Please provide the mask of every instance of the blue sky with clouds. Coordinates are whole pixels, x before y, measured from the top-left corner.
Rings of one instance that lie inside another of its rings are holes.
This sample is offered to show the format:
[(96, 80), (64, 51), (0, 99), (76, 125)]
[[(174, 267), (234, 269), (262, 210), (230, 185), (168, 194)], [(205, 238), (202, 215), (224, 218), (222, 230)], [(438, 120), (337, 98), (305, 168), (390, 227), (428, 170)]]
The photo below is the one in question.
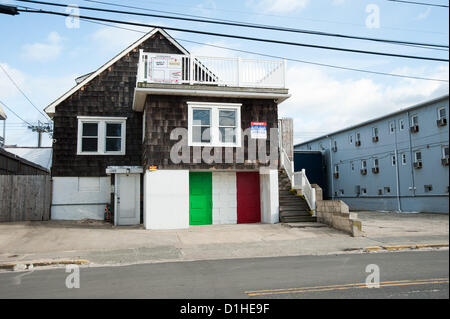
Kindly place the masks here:
[[(107, 2), (206, 17), (362, 36), (430, 43), (448, 44), (448, 9), (397, 3), (385, 0), (234, 0), (174, 1), (103, 0)], [(80, 21), (80, 28), (67, 28), (64, 17), (25, 13), (15, 16), (0, 15), (0, 63), (15, 80), (36, 106), (42, 109), (74, 85), (76, 77), (95, 70), (142, 35), (141, 33)], [(279, 116), (294, 118), (295, 140), (299, 142), (434, 97), (448, 93), (448, 82), (414, 80), (347, 71), (288, 61), (287, 85), (293, 97), (279, 106)], [(444, 79), (448, 79), (448, 63), (359, 54), (264, 43), (170, 31), (168, 32), (190, 51), (200, 55), (258, 57), (204, 45), (209, 44), (308, 61), (389, 73)], [(284, 32), (250, 29), (147, 17), (101, 13), (81, 10), (81, 14), (165, 26), (194, 29), (295, 42), (404, 54), (448, 58), (448, 52), (412, 47)], [(17, 90), (0, 69), (0, 99), (26, 120), (33, 123), (44, 119)], [(37, 145), (36, 135), (27, 129), (7, 108), (7, 144)], [(379, 27), (368, 27), (366, 21), (372, 12), (366, 12), (369, 4), (379, 9)], [(0, 0), (1, 4), (13, 4), (65, 12), (64, 8), (58, 8), (9, 0)], [(82, 0), (60, 1), (53, 2), (95, 7), (113, 7)], [(448, 0), (434, 0), (431, 2), (448, 4)], [(204, 44), (193, 44), (183, 40), (197, 41)], [(147, 28), (126, 26), (142, 31)], [(45, 137), (45, 144), (50, 146), (50, 139)]]

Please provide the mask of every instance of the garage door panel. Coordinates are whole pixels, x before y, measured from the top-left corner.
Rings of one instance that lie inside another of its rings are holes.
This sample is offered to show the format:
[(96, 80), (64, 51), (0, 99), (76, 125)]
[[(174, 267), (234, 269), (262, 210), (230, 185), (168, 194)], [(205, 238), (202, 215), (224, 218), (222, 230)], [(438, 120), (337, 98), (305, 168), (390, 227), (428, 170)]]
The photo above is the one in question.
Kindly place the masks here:
[(190, 225), (206, 225), (212, 223), (212, 177), (211, 173), (195, 172), (191, 172), (189, 178), (189, 215)]

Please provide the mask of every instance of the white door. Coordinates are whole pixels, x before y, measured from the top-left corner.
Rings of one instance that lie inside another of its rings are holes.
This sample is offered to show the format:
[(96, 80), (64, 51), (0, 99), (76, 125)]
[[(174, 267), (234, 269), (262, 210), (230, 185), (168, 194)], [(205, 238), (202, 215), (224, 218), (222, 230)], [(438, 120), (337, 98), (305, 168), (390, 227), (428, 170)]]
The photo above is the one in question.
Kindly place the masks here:
[(140, 174), (116, 174), (115, 181), (115, 225), (135, 225), (140, 224)]

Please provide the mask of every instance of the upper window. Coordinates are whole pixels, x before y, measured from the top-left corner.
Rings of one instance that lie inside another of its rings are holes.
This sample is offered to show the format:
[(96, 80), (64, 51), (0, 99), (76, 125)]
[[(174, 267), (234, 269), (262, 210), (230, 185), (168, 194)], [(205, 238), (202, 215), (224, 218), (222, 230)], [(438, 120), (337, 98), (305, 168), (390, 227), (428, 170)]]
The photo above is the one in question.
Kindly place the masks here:
[(446, 111), (445, 107), (440, 107), (438, 110), (438, 119), (440, 120), (444, 118), (446, 118)]
[(442, 158), (449, 158), (449, 147), (448, 145), (444, 145), (443, 147), (442, 145)]
[(391, 159), (392, 166), (396, 166), (396, 157), (397, 156), (393, 155), (392, 154)]
[(394, 123), (393, 121), (389, 123), (389, 133), (392, 134), (395, 132), (395, 121)]
[(126, 118), (106, 117), (98, 117), (78, 116), (78, 132), (77, 155), (125, 155), (125, 150)]
[(414, 157), (416, 162), (421, 162), (422, 160), (422, 155), (420, 151), (415, 151), (414, 153)]
[(413, 115), (411, 118), (411, 126), (414, 126), (419, 124), (418, 121), (418, 115)]
[(378, 128), (377, 127), (373, 127), (372, 129), (372, 133), (373, 137), (378, 137)]
[(197, 102), (188, 102), (188, 119), (189, 141), (189, 146), (211, 146), (240, 147), (241, 142), (240, 109), (241, 104)]
[(405, 124), (403, 119), (400, 119), (399, 122), (399, 127), (400, 131), (403, 131), (405, 128)]
[(349, 143), (352, 144), (353, 142), (353, 135), (349, 135)]
[(402, 153), (401, 155), (402, 161), (402, 165), (406, 165), (407, 163), (406, 153)]

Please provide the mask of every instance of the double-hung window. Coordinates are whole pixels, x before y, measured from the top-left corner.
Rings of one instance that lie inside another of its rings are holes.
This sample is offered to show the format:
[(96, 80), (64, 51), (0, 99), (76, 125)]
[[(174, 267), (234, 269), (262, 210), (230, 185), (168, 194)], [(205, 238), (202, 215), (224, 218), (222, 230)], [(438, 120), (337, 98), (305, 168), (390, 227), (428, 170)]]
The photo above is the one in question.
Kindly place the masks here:
[(188, 102), (188, 126), (189, 146), (240, 147), (241, 141), (241, 129), (240, 110), (241, 104), (227, 103), (192, 102)]
[(125, 155), (126, 118), (118, 117), (100, 117), (78, 116), (78, 132), (77, 155)]

